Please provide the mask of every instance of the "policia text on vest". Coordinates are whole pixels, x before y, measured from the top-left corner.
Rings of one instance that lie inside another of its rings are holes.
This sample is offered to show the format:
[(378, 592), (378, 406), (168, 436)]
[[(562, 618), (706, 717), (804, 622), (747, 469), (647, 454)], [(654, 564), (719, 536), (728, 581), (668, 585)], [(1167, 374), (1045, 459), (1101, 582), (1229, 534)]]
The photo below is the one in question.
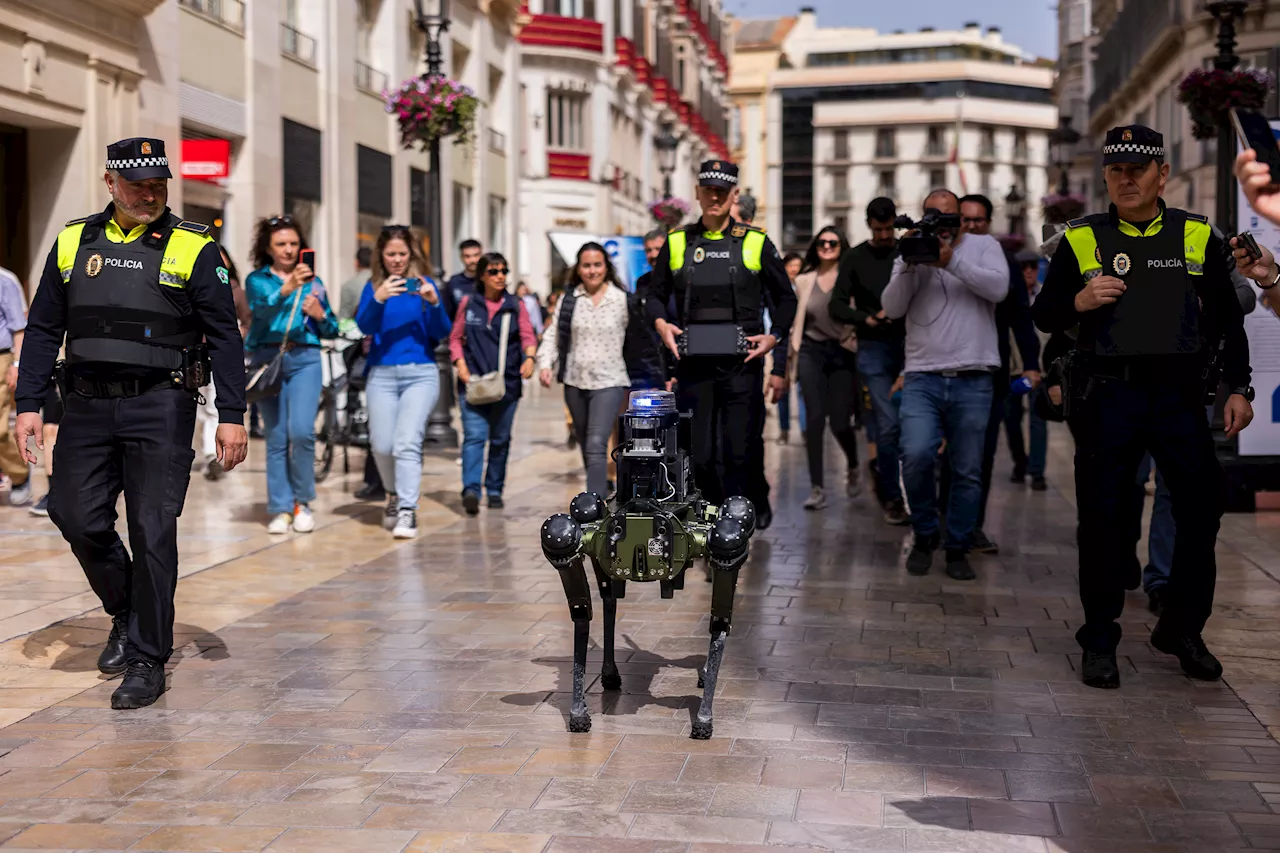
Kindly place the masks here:
[[(106, 183), (114, 201), (101, 213), (67, 224), (51, 249), (30, 312), (16, 397), (19, 416), (17, 436), (26, 453), (26, 438), (42, 434), (39, 414), (65, 336), (67, 361), (65, 404), (48, 500), (49, 513), (73, 551), (114, 626), (98, 664), (101, 672), (126, 676), (110, 700), (116, 709), (151, 705), (164, 690), (164, 665), (172, 651), (175, 590), (178, 572), (177, 519), (182, 511), (194, 455), (192, 445), (200, 377), (187, 377), (192, 353), (204, 343), (211, 355), (219, 415), (218, 446), (227, 470), (242, 461), (246, 450), (243, 350), (227, 271), (205, 225), (183, 222), (165, 207), (169, 171), (161, 140), (130, 139), (108, 146)], [(114, 506), (124, 492), (132, 553), (128, 552), (116, 530)]]
[[(671, 233), (654, 266), (647, 306), (651, 320), (671, 323), (683, 331), (701, 324), (738, 326), (747, 340), (770, 333), (776, 341), (786, 341), (797, 303), (777, 249), (761, 230), (726, 218), (721, 230), (708, 230), (703, 220)], [(694, 411), (692, 451), (697, 486), (713, 504), (735, 495), (747, 496), (764, 516), (768, 497), (748, 475), (750, 437), (764, 430), (763, 358), (758, 358), (759, 338), (747, 355), (679, 357), (675, 367), (680, 409)], [(773, 382), (780, 389), (785, 381), (785, 352), (780, 348), (774, 350)], [(763, 329), (762, 311), (768, 307), (775, 328)], [(667, 317), (666, 305), (673, 296), (679, 318)]]
[(1222, 371), (1230, 391), (1225, 420), (1238, 431), (1251, 417), (1247, 342), (1225, 248), (1202, 216), (1166, 207), (1159, 197), (1168, 173), (1160, 135), (1144, 127), (1114, 128), (1104, 148), (1104, 175), (1113, 203), (1109, 212), (1073, 221), (1053, 257), (1044, 286), (1032, 309), (1036, 325), (1049, 334), (1079, 327), (1069, 393), (1073, 397), (1068, 421), (1077, 443), (1076, 468), (1080, 592), (1085, 621), (1075, 635), (1083, 650), (1082, 675), (1086, 685), (1106, 688), (1120, 685), (1116, 651), (1126, 590), (1137, 585), (1131, 496), (1141, 458), (1150, 452), (1171, 492), (1176, 528), (1175, 552), (1162, 615), (1150, 642), (1156, 649), (1177, 655), (1185, 672), (1197, 678), (1216, 679), (1222, 670), (1199, 637), (1212, 609), (1215, 580), (1214, 546), (1225, 504), (1225, 478), (1216, 456), (1204, 405), (1204, 376), (1209, 351), (1222, 342)]

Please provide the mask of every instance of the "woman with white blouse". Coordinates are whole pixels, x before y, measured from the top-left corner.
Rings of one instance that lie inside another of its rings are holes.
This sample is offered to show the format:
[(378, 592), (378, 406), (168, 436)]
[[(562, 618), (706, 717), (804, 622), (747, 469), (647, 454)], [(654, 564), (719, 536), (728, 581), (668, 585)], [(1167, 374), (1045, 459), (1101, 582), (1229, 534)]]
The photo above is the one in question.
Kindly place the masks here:
[(587, 490), (607, 499), (608, 442), (631, 384), (623, 353), (628, 321), (627, 295), (602, 245), (591, 241), (580, 248), (571, 279), (546, 327), (538, 354), (541, 385), (550, 387), (555, 369), (558, 380), (565, 385), (565, 400), (572, 416), (574, 432), (581, 450), (587, 477)]

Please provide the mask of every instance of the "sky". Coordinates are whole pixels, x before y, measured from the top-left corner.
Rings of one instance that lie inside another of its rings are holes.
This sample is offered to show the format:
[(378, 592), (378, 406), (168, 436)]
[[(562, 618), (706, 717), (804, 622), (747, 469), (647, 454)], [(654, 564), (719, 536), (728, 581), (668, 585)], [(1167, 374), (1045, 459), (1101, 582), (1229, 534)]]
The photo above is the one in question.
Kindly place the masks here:
[(965, 22), (977, 21), (984, 27), (997, 26), (1002, 29), (1005, 40), (1037, 56), (1057, 58), (1056, 14), (1054, 0), (909, 0), (893, 2), (882, 0), (724, 0), (724, 8), (736, 16), (744, 18), (765, 18), (796, 14), (800, 6), (813, 6), (817, 12), (819, 26), (854, 26), (874, 28), (886, 33), (899, 29), (910, 31), (928, 25), (940, 29), (959, 29)]

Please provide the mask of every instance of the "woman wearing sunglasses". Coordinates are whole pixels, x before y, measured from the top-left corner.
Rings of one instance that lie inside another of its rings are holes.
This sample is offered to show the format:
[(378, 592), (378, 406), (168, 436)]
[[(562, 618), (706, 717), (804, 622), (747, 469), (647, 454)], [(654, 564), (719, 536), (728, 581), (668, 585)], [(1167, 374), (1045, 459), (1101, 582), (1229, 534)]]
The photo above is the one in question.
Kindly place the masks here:
[(322, 338), (336, 338), (339, 324), (328, 302), (323, 283), (309, 266), (299, 262), (300, 252), (308, 246), (301, 225), (288, 215), (261, 220), (256, 229), (253, 257), (257, 267), (246, 279), (246, 294), (253, 318), (246, 342), (251, 371), (270, 361), (284, 348), (280, 394), (259, 400), (266, 442), (269, 533), (280, 535), (290, 532), (309, 533), (316, 527), (309, 504), (315, 497), (314, 427), (323, 381), (320, 347)]
[[(527, 310), (521, 300), (507, 291), (508, 263), (503, 255), (495, 252), (483, 256), (476, 267), (483, 294), (467, 295), (460, 301), (450, 337), (450, 352), (457, 375), (459, 403), (464, 433), (462, 452), (463, 505), (468, 515), (476, 515), (479, 511), (482, 480), (490, 509), (502, 509), (507, 460), (515, 411), (522, 392), (522, 380), (533, 376), (537, 341)], [(481, 403), (468, 400), (468, 386), (475, 379), (488, 379), (499, 371), (501, 364), (502, 398)], [(488, 466), (485, 472), (485, 450), (488, 445)], [(502, 344), (504, 324), (506, 328), (505, 351)]]
[(627, 295), (603, 246), (590, 241), (579, 249), (575, 266), (554, 318), (547, 326), (538, 354), (541, 385), (551, 387), (553, 375), (565, 386), (565, 397), (586, 470), (587, 490), (607, 499), (608, 457), (609, 441), (631, 385), (624, 352), (629, 316)]
[(355, 319), (362, 333), (373, 337), (367, 357), (367, 398), (371, 452), (388, 495), (383, 524), (398, 540), (417, 537), (416, 513), (422, 474), (422, 450), (426, 423), (439, 395), (439, 376), (433, 353), (435, 341), (447, 338), (451, 327), (435, 282), (427, 276), (429, 265), (408, 226), (388, 226), (379, 234), (373, 254), (370, 281), (365, 285)]
[(795, 279), (798, 301), (796, 318), (791, 331), (791, 362), (798, 373), (805, 414), (805, 439), (812, 490), (804, 505), (806, 510), (818, 510), (826, 506), (824, 486), (824, 457), (825, 426), (829, 419), (832, 432), (847, 458), (846, 491), (851, 498), (859, 493), (860, 485), (854, 415), (858, 400), (855, 356), (857, 347), (853, 327), (831, 320), (828, 309), (840, 259), (847, 246), (844, 236), (832, 227), (825, 227), (814, 237), (805, 256), (801, 274)]

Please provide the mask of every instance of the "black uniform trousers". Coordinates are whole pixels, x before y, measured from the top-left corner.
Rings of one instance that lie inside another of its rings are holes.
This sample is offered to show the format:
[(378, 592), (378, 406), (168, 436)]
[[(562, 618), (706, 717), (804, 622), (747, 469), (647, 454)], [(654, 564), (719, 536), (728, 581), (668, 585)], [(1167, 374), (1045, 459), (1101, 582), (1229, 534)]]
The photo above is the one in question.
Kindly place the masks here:
[[(163, 387), (132, 398), (89, 398), (70, 392), (56, 445), (48, 511), (79, 561), (92, 588), (110, 616), (128, 615), (128, 654), (164, 663), (172, 653), (175, 593), (178, 574), (177, 520), (182, 511), (194, 456), (192, 445), (197, 406), (193, 394)], [(115, 530), (117, 500), (123, 490), (131, 556)]]
[(1162, 620), (1181, 632), (1199, 635), (1211, 613), (1216, 579), (1215, 544), (1225, 506), (1226, 480), (1216, 455), (1198, 383), (1190, 381), (1181, 385), (1127, 382), (1115, 379), (1095, 379), (1087, 400), (1073, 404), (1071, 427), (1076, 439), (1076, 483), (1078, 515), (1079, 589), (1086, 620), (1075, 636), (1083, 649), (1112, 652), (1120, 641), (1121, 629), (1117, 623), (1132, 576), (1134, 559), (1131, 508), (1137, 471), (1145, 452), (1150, 452), (1170, 488), (1176, 525), (1175, 549)]
[(753, 474), (752, 453), (763, 455), (762, 434), (765, 414), (762, 359), (745, 363), (738, 357), (686, 357), (677, 364), (677, 399), (680, 410), (693, 412), (690, 452), (696, 485), (705, 500), (719, 506), (728, 497), (743, 496), (754, 501), (767, 500), (767, 482), (764, 494), (760, 494), (760, 484)]

